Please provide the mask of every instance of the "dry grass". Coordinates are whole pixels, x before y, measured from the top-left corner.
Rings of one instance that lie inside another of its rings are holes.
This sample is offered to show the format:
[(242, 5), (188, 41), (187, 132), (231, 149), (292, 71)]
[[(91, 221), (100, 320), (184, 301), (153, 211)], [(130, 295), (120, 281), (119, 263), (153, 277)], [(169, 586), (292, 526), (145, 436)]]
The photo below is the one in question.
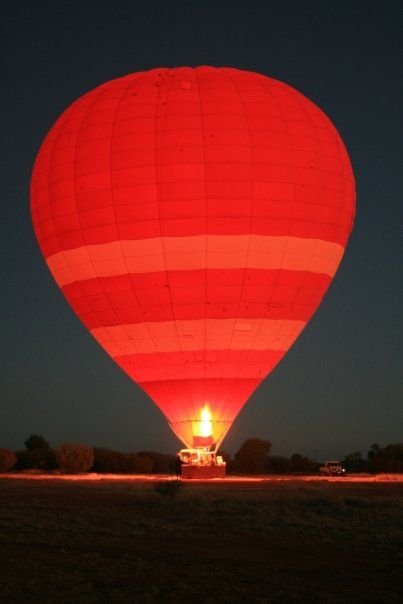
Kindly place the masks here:
[(79, 482), (28, 480), (2, 480), (0, 485), (0, 588), (4, 602), (109, 602), (195, 602), (334, 603), (402, 603), (403, 583), (401, 572), (403, 565), (403, 493), (401, 484), (321, 482), (309, 483), (296, 481), (263, 483), (187, 483), (174, 494), (156, 485), (123, 480)]

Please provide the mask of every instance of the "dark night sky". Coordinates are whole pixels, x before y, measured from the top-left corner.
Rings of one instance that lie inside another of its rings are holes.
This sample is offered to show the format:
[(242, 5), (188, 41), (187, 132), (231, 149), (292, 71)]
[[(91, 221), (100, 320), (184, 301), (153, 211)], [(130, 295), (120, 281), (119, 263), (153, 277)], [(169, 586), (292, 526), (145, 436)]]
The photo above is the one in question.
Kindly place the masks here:
[(158, 66), (201, 65), (230, 66), (256, 71), (289, 83), (323, 108), (341, 133), (350, 154), (357, 181), (358, 212), (355, 228), (339, 271), (320, 309), (291, 351), (245, 406), (223, 446), (233, 453), (247, 436), (272, 439), (275, 454), (299, 452), (320, 458), (339, 457), (355, 449), (365, 453), (372, 442), (384, 444), (403, 440), (401, 349), (402, 252), (399, 229), (402, 213), (399, 147), (399, 61), (402, 6), (400, 2), (353, 1), (167, 0), (120, 1), (60, 0), (14, 1), (2, 2), (2, 133), (6, 136), (2, 159), (1, 282), (2, 351), (1, 370), (0, 446), (19, 447), (30, 432), (42, 433), (54, 446), (68, 440), (129, 450), (154, 449), (174, 453), (179, 444), (157, 408), (104, 353), (71, 311), (49, 274), (34, 238), (29, 215), (29, 183), (33, 159), (44, 136), (59, 114), (80, 95), (109, 79)]

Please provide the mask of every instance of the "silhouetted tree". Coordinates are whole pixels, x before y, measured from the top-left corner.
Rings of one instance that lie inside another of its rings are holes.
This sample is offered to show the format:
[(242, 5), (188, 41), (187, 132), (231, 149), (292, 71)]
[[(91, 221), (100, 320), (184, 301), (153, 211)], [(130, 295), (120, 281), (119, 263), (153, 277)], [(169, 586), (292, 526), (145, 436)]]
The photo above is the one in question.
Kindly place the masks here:
[(231, 460), (231, 455), (227, 452), (222, 450), (218, 450), (217, 452), (217, 456), (221, 456), (226, 463), (230, 462)]
[(42, 436), (34, 434), (31, 434), (24, 442), (25, 446), (28, 451), (45, 449), (49, 449), (49, 443)]
[(290, 459), (290, 466), (289, 468), (291, 472), (302, 473), (311, 473), (315, 470), (316, 466), (315, 462), (307, 457), (303, 456), (300, 454), (293, 454)]
[(396, 444), (390, 444), (383, 448), (376, 444), (372, 445), (368, 454), (369, 469), (373, 472), (403, 472), (403, 443), (398, 443)]
[(16, 454), (11, 450), (7, 448), (0, 448), (0, 472), (6, 472), (15, 466), (17, 459)]
[(40, 435), (31, 434), (25, 441), (26, 450), (16, 451), (17, 460), (16, 467), (21, 470), (30, 469), (35, 469), (48, 470), (57, 468), (57, 464), (55, 452), (49, 445), (49, 443)]
[(56, 450), (56, 455), (60, 470), (67, 473), (86, 472), (92, 467), (94, 459), (94, 453), (91, 447), (84, 445), (69, 443), (65, 443)]
[(272, 447), (272, 443), (258, 438), (252, 438), (245, 441), (239, 450), (235, 455), (235, 462), (234, 467), (235, 471), (244, 474), (258, 474), (263, 472), (268, 460), (268, 456)]
[(368, 468), (368, 464), (366, 460), (362, 458), (361, 452), (356, 451), (345, 456), (344, 460), (342, 462), (343, 467), (345, 468), (347, 472), (358, 473), (365, 472)]
[(380, 449), (380, 447), (378, 443), (373, 443), (370, 447), (370, 449), (368, 453), (368, 459), (370, 459), (378, 453)]

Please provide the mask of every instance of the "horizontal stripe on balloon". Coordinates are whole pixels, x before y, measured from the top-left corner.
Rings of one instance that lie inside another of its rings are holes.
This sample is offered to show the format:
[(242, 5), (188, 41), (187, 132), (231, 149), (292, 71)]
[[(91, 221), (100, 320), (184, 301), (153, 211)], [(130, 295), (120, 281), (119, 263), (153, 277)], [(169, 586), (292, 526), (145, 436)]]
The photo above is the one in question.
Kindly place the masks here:
[(138, 240), (125, 240), (102, 244), (84, 246), (63, 251), (48, 257), (46, 261), (57, 283), (61, 286), (98, 277), (106, 277), (134, 273), (151, 273), (163, 271), (206, 269), (234, 269), (241, 268), (264, 269), (281, 269), (297, 271), (307, 271), (334, 276), (344, 251), (343, 245), (322, 240), (298, 237), (249, 235), (232, 236), (204, 235), (185, 237), (166, 237)]
[(319, 304), (324, 292), (316, 291), (316, 301), (294, 303), (290, 304), (248, 303), (242, 302), (206, 304), (184, 304), (176, 305), (174, 312), (170, 305), (162, 306), (151, 306), (146, 309), (132, 308), (106, 308), (95, 311), (88, 308), (88, 303), (84, 298), (74, 299), (67, 297), (73, 309), (89, 330), (112, 325), (143, 323), (146, 319), (147, 323), (177, 320), (191, 320), (203, 318), (214, 319), (242, 318), (247, 320), (264, 318), (308, 321)]
[(182, 353), (178, 352), (157, 354), (129, 354), (115, 357), (115, 361), (137, 382), (174, 380), (220, 379), (241, 379), (250, 378), (263, 379), (281, 359), (285, 352), (284, 350), (202, 350)]
[[(198, 362), (198, 357), (201, 361), (211, 362), (217, 355), (216, 351), (227, 350), (286, 351), (292, 344), (306, 325), (305, 321), (260, 319), (245, 320), (241, 319), (197, 319), (199, 320), (141, 323), (106, 327), (91, 330), (92, 334), (110, 356), (115, 357), (126, 355), (141, 355), (153, 353), (192, 351), (193, 361)], [(205, 349), (210, 350), (210, 361), (205, 355)], [(157, 363), (165, 363), (163, 356)]]
[(91, 279), (66, 285), (61, 289), (74, 310), (88, 329), (125, 324), (161, 322), (177, 320), (214, 319), (228, 319), (239, 317), (246, 319), (283, 319), (307, 321), (321, 301), (331, 281), (328, 275), (308, 272), (249, 269), (217, 270), (205, 270), (146, 273)]

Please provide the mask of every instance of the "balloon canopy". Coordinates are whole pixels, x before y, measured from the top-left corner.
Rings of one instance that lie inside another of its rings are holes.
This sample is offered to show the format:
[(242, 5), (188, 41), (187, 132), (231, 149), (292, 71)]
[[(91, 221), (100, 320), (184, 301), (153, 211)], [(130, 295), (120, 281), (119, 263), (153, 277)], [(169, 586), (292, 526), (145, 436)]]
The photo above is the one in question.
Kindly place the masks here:
[(160, 68), (112, 80), (89, 92), (68, 107), (48, 133), (35, 162), (31, 187), (31, 206), (34, 229), (48, 267), (78, 317), (114, 361), (154, 400), (186, 447), (219, 445), (244, 403), (290, 348), (320, 303), (340, 263), (352, 227), (355, 208), (354, 178), (347, 153), (337, 130), (323, 112), (299, 92), (284, 83), (256, 73), (231, 68), (183, 67), (174, 69)]

